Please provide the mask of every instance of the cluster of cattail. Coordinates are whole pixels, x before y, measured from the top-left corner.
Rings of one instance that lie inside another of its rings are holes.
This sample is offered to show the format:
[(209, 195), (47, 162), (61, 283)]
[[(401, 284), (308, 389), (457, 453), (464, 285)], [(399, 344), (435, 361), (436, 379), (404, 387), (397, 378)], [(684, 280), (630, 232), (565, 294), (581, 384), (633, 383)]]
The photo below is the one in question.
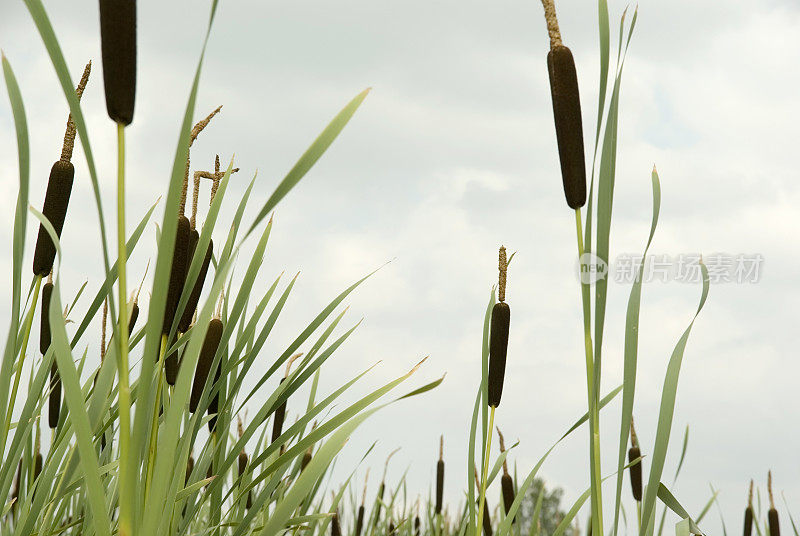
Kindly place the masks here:
[(564, 192), (569, 208), (578, 209), (584, 205), (586, 200), (586, 175), (580, 100), (575, 63), (570, 49), (563, 44), (554, 7), (553, 0), (542, 0), (550, 41), (550, 49), (547, 56), (547, 64), (550, 83), (555, 125)]
[(628, 452), (628, 460), (631, 465), (629, 469), (633, 499), (637, 502), (642, 502), (642, 470), (641, 453), (637, 436), (635, 430), (633, 420), (631, 420), (630, 435), (631, 446)]

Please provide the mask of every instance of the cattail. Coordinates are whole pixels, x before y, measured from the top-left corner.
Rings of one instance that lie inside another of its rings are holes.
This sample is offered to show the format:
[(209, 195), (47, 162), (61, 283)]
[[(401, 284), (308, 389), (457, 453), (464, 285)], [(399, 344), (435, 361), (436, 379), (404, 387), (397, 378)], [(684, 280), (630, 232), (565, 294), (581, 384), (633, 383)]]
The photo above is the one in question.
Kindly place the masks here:
[[(56, 429), (60, 415), (61, 383), (56, 362), (54, 358), (51, 366), (50, 377), (50, 387), (48, 411), (48, 424), (51, 429)], [(40, 352), (45, 355), (51, 344), (51, 332), (49, 318), (50, 305), (53, 288), (53, 284), (48, 281), (43, 287), (42, 292), (40, 342)]]
[(223, 327), (222, 321), (218, 318), (215, 318), (210, 321), (201, 350), (195, 372), (193, 387), (191, 392), (189, 408), (192, 413), (196, 411), (198, 405), (207, 381), (212, 363), (220, 343)]
[(355, 536), (360, 536), (363, 528), (363, 523), (365, 508), (363, 504), (359, 506), (358, 511), (355, 532)]
[(770, 504), (770, 508), (768, 512), (768, 523), (770, 536), (780, 536), (780, 532), (778, 512), (775, 508), (772, 487), (772, 481), (771, 470), (768, 473), (768, 491)]
[(743, 532), (744, 536), (751, 536), (752, 532), (753, 524), (753, 509), (752, 505), (753, 489), (753, 482), (751, 479), (750, 484), (747, 506), (745, 510), (744, 523), (744, 530)]
[(441, 514), (443, 498), (444, 471), (443, 450), (443, 436), (441, 436), (440, 440), (439, 459), (437, 463), (436, 492), (435, 514), (439, 515)]
[(493, 306), (491, 317), (490, 346), (490, 355), (488, 377), (488, 404), (492, 407), (498, 408), (502, 394), (507, 353), (510, 316), (510, 308), (505, 302), (505, 293), (507, 268), (506, 249), (501, 246), (499, 253), (499, 302)]
[[(284, 423), (288, 397), (278, 406), (278, 407), (275, 411), (273, 421), (272, 441), (273, 443), (282, 435), (282, 428)], [(288, 358), (284, 377), (280, 380), (279, 385), (281, 385), (288, 377), (292, 363), (304, 354), (300, 353), (297, 353)]]
[[(238, 470), (237, 477), (241, 478), (244, 474), (246, 470), (248, 462), (248, 456), (243, 448), (238, 457)], [(251, 493), (252, 492), (248, 491), (246, 502), (246, 509), (250, 509), (252, 505), (252, 498)]]
[(334, 513), (331, 520), (331, 536), (341, 536), (341, 530), (338, 513)]
[(194, 468), (195, 462), (195, 461), (192, 454), (191, 453), (187, 461), (187, 463), (185, 477), (185, 487), (188, 483)]
[[(515, 499), (515, 493), (513, 480), (509, 473), (507, 465), (507, 458), (503, 460), (503, 474), (501, 478), (501, 488), (504, 508), (506, 515), (508, 515)], [(498, 426), (497, 431), (499, 438), (499, 442), (501, 454), (506, 451), (505, 447), (504, 438)], [(515, 523), (515, 518), (512, 518), (512, 523)]]
[(136, 86), (136, 0), (99, 0), (102, 59), (107, 112), (112, 121), (127, 125), (132, 122), (134, 110)]
[[(213, 252), (213, 241), (210, 241), (199, 273), (191, 292), (182, 316), (178, 325), (178, 330), (182, 332), (188, 331), (198, 304)], [(188, 271), (192, 261), (199, 239), (199, 234), (197, 230), (193, 229), (190, 233), (188, 253), (187, 257), (186, 276), (188, 276)]]
[(312, 455), (311, 446), (310, 448), (306, 450), (303, 457), (301, 461), (301, 472), (303, 471), (310, 462), (312, 457)]
[[(169, 385), (174, 386), (177, 380), (180, 365), (179, 348), (174, 348), (167, 356), (164, 363), (165, 373), (165, 379)], [(177, 337), (173, 336), (167, 346), (168, 348), (174, 345), (176, 342)]]
[(420, 536), (421, 524), (420, 518), (419, 515), (415, 515), (414, 526), (414, 532), (415, 536)]
[[(75, 127), (71, 115), (69, 115), (60, 159), (52, 165), (44, 202), (42, 212), (52, 225), (58, 238), (60, 239), (68, 207), (74, 178), (74, 167), (70, 161), (74, 145), (75, 135)], [(34, 275), (45, 276), (51, 272), (56, 253), (55, 245), (43, 225), (40, 225), (34, 253), (33, 266)], [(85, 68), (80, 81), (76, 89), (76, 97), (80, 100), (86, 86), (91, 69), (91, 61)]]
[(586, 180), (581, 111), (577, 77), (574, 60), (570, 49), (563, 45), (559, 29), (553, 0), (542, 0), (550, 39), (550, 50), (547, 57), (547, 63), (551, 89), (551, 93), (564, 192), (568, 205), (575, 210), (582, 207), (586, 200)]
[[(641, 460), (640, 460), (634, 464), (630, 466), (629, 470), (631, 482), (632, 494), (635, 501), (640, 502), (642, 501), (642, 467)], [(635, 431), (633, 421), (631, 421), (631, 428), (630, 432), (631, 442), (631, 447), (628, 452), (628, 457), (629, 463), (633, 463), (637, 459), (641, 458), (641, 454), (637, 437)]]
[(395, 533), (395, 527), (393, 521), (390, 521), (387, 533), (388, 536), (393, 536)]
[[(74, 176), (74, 167), (71, 162), (59, 160), (52, 166), (49, 179), (42, 212), (52, 225), (58, 238), (60, 238), (69, 202)], [(46, 276), (52, 269), (56, 252), (54, 244), (44, 226), (40, 225), (37, 241), (34, 253), (33, 268), (34, 275)]]
[(188, 253), (190, 229), (189, 219), (182, 215), (179, 216), (175, 239), (175, 245), (173, 255), (163, 323), (162, 329), (162, 333), (166, 334), (170, 332), (174, 319), (186, 276), (186, 261)]
[(131, 312), (128, 329), (129, 333), (129, 337), (131, 336), (135, 327), (139, 314), (140, 310), (137, 301), (134, 301)]
[[(208, 407), (207, 414), (211, 416), (210, 420), (208, 422), (208, 428), (210, 433), (213, 433), (216, 425), (219, 409), (220, 391), (218, 390), (211, 399)], [(218, 385), (221, 377), (221, 362), (215, 369), (213, 385)]]
[(378, 493), (376, 504), (376, 509), (374, 518), (373, 523), (373, 530), (378, 524), (380, 519), (381, 509), (385, 488), (385, 483), (381, 482)]
[(33, 482), (35, 482), (39, 476), (42, 470), (43, 464), (43, 457), (41, 453), (37, 450), (35, 457), (33, 476)]
[[(213, 461), (212, 461), (207, 470), (206, 477), (207, 480), (212, 478), (213, 474), (213, 470), (212, 465), (213, 467)], [(204, 486), (207, 490), (207, 488), (210, 483), (210, 481)]]

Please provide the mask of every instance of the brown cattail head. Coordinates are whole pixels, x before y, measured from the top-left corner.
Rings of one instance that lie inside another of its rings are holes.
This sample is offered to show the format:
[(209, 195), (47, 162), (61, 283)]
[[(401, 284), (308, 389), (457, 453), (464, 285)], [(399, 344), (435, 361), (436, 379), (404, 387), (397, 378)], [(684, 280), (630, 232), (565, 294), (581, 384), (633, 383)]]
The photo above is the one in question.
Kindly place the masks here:
[(577, 76), (573, 57), (569, 48), (561, 44), (555, 44), (548, 53), (547, 58), (555, 125), (564, 192), (569, 207), (577, 209), (583, 206), (586, 200), (586, 176), (580, 101)]
[(139, 314), (140, 310), (137, 302), (134, 302), (132, 308), (128, 326), (129, 336), (130, 337), (134, 330)]
[(307, 466), (310, 462), (312, 458), (312, 455), (311, 448), (307, 449), (309, 450), (306, 450), (301, 461), (301, 471), (303, 471)]
[(60, 416), (61, 394), (61, 381), (57, 366), (55, 361), (52, 362), (50, 374), (50, 388), (48, 412), (48, 427), (54, 430), (58, 424)]
[(162, 333), (167, 334), (170, 332), (174, 319), (185, 281), (188, 250), (189, 246), (190, 228), (189, 220), (181, 214), (178, 219), (172, 262), (163, 323), (162, 328)]
[[(208, 423), (209, 432), (214, 432), (215, 427), (217, 420), (217, 416), (219, 409), (220, 392), (218, 389), (210, 400), (207, 412), (211, 417)], [(222, 363), (219, 363), (215, 370), (212, 386), (219, 384), (221, 377), (221, 373)]]
[(491, 517), (487, 503), (486, 499), (484, 499), (484, 503), (483, 518), (482, 522), (483, 524), (483, 531), (485, 536), (493, 536), (493, 531), (492, 526)]
[(493, 407), (498, 407), (500, 402), (503, 388), (507, 354), (510, 317), (510, 307), (504, 302), (498, 302), (493, 307), (491, 316), (489, 368), (488, 373), (488, 406)]
[[(71, 193), (74, 177), (74, 167), (71, 162), (60, 160), (53, 164), (50, 174), (42, 212), (52, 225), (58, 238), (60, 238), (64, 223)], [(34, 253), (33, 268), (34, 275), (45, 276), (51, 272), (56, 252), (55, 246), (44, 226), (40, 225)]]
[(238, 469), (237, 477), (241, 477), (244, 473), (246, 469), (248, 461), (248, 456), (243, 448), (238, 455), (238, 465), (237, 469)]
[(770, 506), (768, 513), (768, 523), (770, 536), (780, 536), (779, 518), (778, 513), (775, 507), (774, 502), (771, 471), (768, 471), (768, 491)]
[(376, 503), (375, 510), (375, 514), (373, 520), (373, 530), (378, 525), (380, 518), (382, 502), (384, 494), (385, 488), (385, 483), (381, 482), (378, 493)]
[(188, 457), (185, 476), (185, 483), (184, 485), (188, 484), (191, 474), (193, 471), (195, 462), (193, 457), (190, 453), (189, 459)]
[(35, 456), (33, 475), (33, 482), (37, 482), (36, 481), (41, 473), (43, 465), (43, 457), (40, 451), (37, 449)]
[[(174, 386), (176, 382), (180, 366), (180, 361), (179, 350), (177, 347), (169, 352), (165, 359), (164, 366), (166, 380), (169, 385)], [(174, 336), (168, 341), (167, 348), (174, 346), (176, 342), (177, 336)]]
[[(630, 466), (629, 470), (630, 474), (632, 493), (635, 501), (640, 502), (642, 501), (642, 471), (641, 460)], [(628, 452), (629, 463), (633, 463), (637, 459), (641, 458), (641, 455), (639, 447), (631, 447)]]
[(436, 495), (435, 512), (436, 515), (440, 515), (442, 510), (443, 496), (444, 472), (444, 461), (440, 459), (437, 463)]
[(395, 527), (393, 521), (390, 521), (388, 528), (387, 535), (389, 536), (393, 536), (395, 533)]
[[(508, 473), (504, 473), (501, 478), (501, 486), (504, 509), (507, 516), (515, 499), (515, 491), (512, 477)], [(515, 518), (511, 520), (515, 523)]]
[(331, 536), (341, 536), (341, 530), (338, 513), (334, 513), (331, 520)]
[(222, 320), (215, 318), (210, 321), (199, 356), (191, 394), (189, 407), (191, 412), (195, 412), (207, 382), (211, 366), (220, 343), (223, 327)]
[(363, 524), (364, 514), (365, 508), (363, 504), (359, 506), (357, 516), (355, 531), (355, 536), (360, 536), (363, 528)]
[(40, 351), (42, 355), (45, 355), (51, 344), (51, 332), (49, 318), (49, 314), (51, 298), (52, 297), (53, 285), (50, 281), (43, 285), (42, 291), (40, 327)]
[[(284, 423), (286, 410), (286, 400), (284, 400), (278, 407), (275, 411), (273, 419), (272, 442), (275, 442), (281, 436), (282, 432), (282, 428)], [(285, 377), (280, 380), (281, 385), (286, 379)]]
[[(178, 326), (179, 331), (184, 332), (188, 331), (199, 302), (200, 297), (213, 253), (213, 241), (209, 241), (208, 247), (202, 263), (200, 271), (191, 292), (182, 316)], [(187, 260), (186, 274), (188, 275), (189, 268), (199, 239), (199, 234), (196, 230), (192, 230), (190, 234), (189, 249)]]
[(420, 518), (419, 515), (416, 515), (414, 521), (414, 535), (416, 536), (420, 536), (421, 524)]
[(125, 125), (132, 123), (135, 102), (136, 80), (136, 0), (100, 0), (99, 5), (102, 55), (104, 82), (107, 111), (110, 118), (116, 122)]

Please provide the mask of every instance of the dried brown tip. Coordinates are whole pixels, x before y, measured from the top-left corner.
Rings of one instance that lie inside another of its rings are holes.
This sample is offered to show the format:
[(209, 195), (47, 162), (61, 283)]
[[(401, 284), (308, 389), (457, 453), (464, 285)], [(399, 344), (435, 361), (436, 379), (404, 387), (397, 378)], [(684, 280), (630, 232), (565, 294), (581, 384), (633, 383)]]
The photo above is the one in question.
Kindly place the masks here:
[(772, 486), (772, 478), (771, 471), (772, 470), (768, 471), (768, 493), (770, 505), (770, 508), (773, 509), (775, 508), (774, 504), (774, 500)]
[(631, 446), (632, 447), (639, 447), (638, 437), (637, 436), (635, 430), (633, 418), (631, 420), (630, 430)]
[(753, 481), (751, 478), (750, 484), (748, 498), (748, 506), (752, 508), (753, 493), (754, 485)]
[[(69, 162), (72, 156), (76, 135), (76, 130), (71, 113), (68, 118), (67, 125), (62, 148), (61, 159), (62, 161)], [(85, 68), (81, 78), (76, 89), (76, 95), (79, 102), (87, 84), (90, 72), (91, 72), (91, 61), (89, 61)]]
[(554, 2), (553, 0), (541, 0), (544, 8), (548, 32), (550, 39), (550, 47), (553, 49), (559, 46), (563, 46), (555, 9)]
[(150, 259), (148, 259), (145, 272), (144, 273), (140, 282), (140, 284), (137, 289), (136, 294), (134, 298), (134, 304), (138, 304), (139, 295), (147, 274), (149, 270)]
[[(501, 454), (506, 450), (505, 446), (504, 437), (498, 426), (496, 428), (499, 440), (499, 446)], [(503, 460), (503, 471), (505, 475), (509, 474), (507, 464), (507, 458)]]
[(285, 371), (284, 379), (288, 377), (289, 375), (291, 366), (295, 360), (303, 356), (303, 352), (298, 352), (291, 356), (287, 361), (287, 363)]
[(192, 209), (190, 221), (190, 225), (191, 229), (196, 229), (196, 218), (198, 202), (199, 191), (200, 185), (200, 177), (195, 173), (193, 180), (193, 188)]
[(237, 416), (237, 430), (238, 436), (240, 439), (243, 435), (243, 425), (242, 420), (240, 416)]
[(507, 264), (506, 250), (504, 246), (501, 246), (499, 250), (499, 272), (498, 287), (499, 301), (504, 303), (505, 299), (506, 282), (507, 274)]
[(364, 481), (364, 485), (361, 504), (363, 506), (365, 503), (366, 496), (367, 490), (367, 486), (369, 475), (369, 468), (367, 468)]
[(205, 118), (195, 124), (191, 131), (189, 145), (190, 147), (204, 129), (209, 123), (212, 118), (222, 109), (222, 104), (214, 110)]
[(443, 461), (443, 435), (441, 435), (440, 438), (439, 458), (440, 461)]

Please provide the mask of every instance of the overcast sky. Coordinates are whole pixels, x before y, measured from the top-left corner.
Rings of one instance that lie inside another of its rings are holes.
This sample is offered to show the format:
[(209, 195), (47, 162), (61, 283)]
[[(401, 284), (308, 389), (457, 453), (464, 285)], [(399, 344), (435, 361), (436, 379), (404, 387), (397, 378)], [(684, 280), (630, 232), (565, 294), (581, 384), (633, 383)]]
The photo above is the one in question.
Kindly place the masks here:
[[(379, 443), (367, 462), (378, 470), (391, 449), (402, 447), (390, 466), (390, 481), (408, 468), (409, 494), (426, 493), (433, 481), (439, 434), (445, 436), (447, 498), (455, 505), (465, 484), (466, 440), (478, 374), (483, 313), (497, 274), (497, 249), (501, 244), (518, 253), (509, 271), (508, 299), (512, 313), (506, 386), (497, 421), (509, 442), (521, 441), (512, 458), (524, 474), (586, 407), (579, 287), (575, 278), (574, 219), (562, 196), (545, 60), (549, 42), (538, 0), (376, 2), (365, 0), (270, 2), (222, 1), (210, 41), (198, 101), (198, 117), (223, 103), (224, 109), (193, 147), (193, 169), (211, 169), (216, 152), (227, 163), (234, 153), (241, 173), (233, 177), (222, 221), (226, 223), (251, 176), (259, 169), (248, 219), (329, 120), (349, 99), (368, 86), (374, 88), (337, 142), (278, 208), (259, 290), (281, 273), (302, 272), (286, 311), (260, 362), (263, 369), (338, 292), (384, 262), (394, 259), (351, 297), (342, 330), (364, 317), (364, 323), (323, 369), (322, 388), (325, 392), (379, 359), (383, 363), (364, 380), (359, 394), (407, 370), (423, 356), (431, 356), (414, 381), (421, 383), (447, 373), (444, 385), (428, 395), (400, 403), (369, 420), (351, 440), (337, 465), (337, 478), (344, 478), (374, 439)], [(685, 426), (691, 429), (686, 464), (673, 492), (694, 516), (717, 487), (728, 529), (739, 530), (750, 477), (763, 487), (771, 467), (776, 487), (800, 513), (800, 481), (797, 385), (796, 305), (800, 299), (796, 225), (800, 195), (796, 171), (800, 45), (800, 6), (790, 0), (706, 2), (642, 2), (623, 80), (611, 256), (641, 253), (651, 224), (650, 170), (657, 165), (663, 189), (661, 220), (650, 252), (659, 255), (761, 255), (758, 282), (715, 284), (689, 341), (680, 380), (672, 446), (665, 473), (672, 478)], [(165, 191), (180, 124), (208, 15), (208, 2), (140, 2), (138, 85), (135, 120), (128, 134), (129, 224)], [(40, 206), (50, 165), (58, 156), (68, 109), (46, 53), (21, 2), (1, 0), (0, 44), (18, 76), (28, 115), (32, 151), (31, 202)], [(661, 386), (672, 349), (695, 311), (701, 286), (672, 281), (644, 285), (635, 414), (644, 455), (651, 453)], [(115, 138), (103, 101), (96, 2), (45, 2), (75, 80), (89, 58), (95, 67), (83, 101), (108, 213), (113, 215)], [(94, 292), (101, 279), (97, 219), (82, 150), (75, 148), (76, 182), (63, 239), (65, 292), (74, 292), (87, 277)], [(591, 151), (596, 113), (599, 58), (595, 1), (561, 0), (557, 5), (564, 40), (575, 54), (581, 87), (587, 154)], [(10, 273), (10, 236), (17, 177), (13, 123), (6, 99), (0, 106), (0, 153), (2, 270)], [(564, 442), (541, 469), (549, 484), (564, 487), (567, 507), (588, 487), (585, 430)], [(621, 383), (625, 307), (630, 285), (611, 283), (602, 374), (604, 392)], [(604, 410), (604, 473), (615, 465), (620, 404)], [(139, 279), (156, 243), (151, 224), (132, 263), (130, 280)], [(625, 3), (611, 1), (612, 36)], [(721, 532), (716, 510), (703, 525), (710, 534)], [(9, 299), (8, 277), (0, 299)], [(305, 402), (289, 402), (289, 414)], [(489, 492), (496, 505), (500, 489)]]

